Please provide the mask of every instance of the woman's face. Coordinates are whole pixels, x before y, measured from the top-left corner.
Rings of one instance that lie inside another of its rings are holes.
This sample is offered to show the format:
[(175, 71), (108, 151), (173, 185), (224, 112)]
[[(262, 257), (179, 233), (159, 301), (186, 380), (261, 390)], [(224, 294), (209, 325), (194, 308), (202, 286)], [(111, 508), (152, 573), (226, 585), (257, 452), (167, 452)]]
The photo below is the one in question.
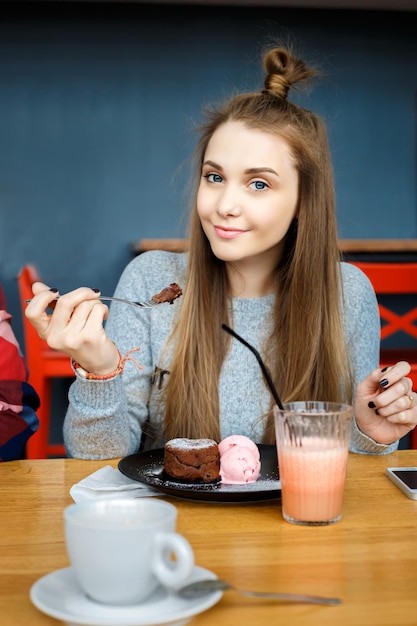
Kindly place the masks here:
[(264, 261), (272, 270), (281, 254), (281, 243), (296, 213), (298, 194), (298, 176), (288, 144), (280, 137), (264, 131), (252, 129), (239, 122), (231, 121), (219, 127), (213, 135), (205, 153), (197, 199), (197, 208), (203, 229), (216, 256), (224, 261), (235, 263), (243, 267), (255, 260), (258, 265)]

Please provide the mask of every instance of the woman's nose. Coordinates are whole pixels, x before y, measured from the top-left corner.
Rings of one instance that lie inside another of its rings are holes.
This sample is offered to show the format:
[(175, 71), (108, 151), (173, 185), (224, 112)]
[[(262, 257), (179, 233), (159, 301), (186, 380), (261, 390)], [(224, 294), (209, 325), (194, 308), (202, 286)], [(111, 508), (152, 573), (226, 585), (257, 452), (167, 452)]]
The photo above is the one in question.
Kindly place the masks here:
[(223, 217), (230, 215), (231, 216), (235, 216), (240, 215), (241, 211), (241, 202), (239, 196), (239, 194), (231, 189), (225, 189), (224, 191), (218, 199), (216, 209), (218, 214)]

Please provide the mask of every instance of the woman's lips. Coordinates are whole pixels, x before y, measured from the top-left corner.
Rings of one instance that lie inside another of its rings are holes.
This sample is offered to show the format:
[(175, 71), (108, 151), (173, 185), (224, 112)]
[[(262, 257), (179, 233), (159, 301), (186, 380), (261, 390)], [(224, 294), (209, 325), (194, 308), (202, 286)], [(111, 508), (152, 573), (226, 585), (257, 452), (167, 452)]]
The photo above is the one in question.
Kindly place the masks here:
[(247, 231), (228, 228), (223, 228), (218, 226), (214, 226), (214, 229), (216, 233), (220, 238), (227, 239), (232, 239), (237, 237), (245, 233)]

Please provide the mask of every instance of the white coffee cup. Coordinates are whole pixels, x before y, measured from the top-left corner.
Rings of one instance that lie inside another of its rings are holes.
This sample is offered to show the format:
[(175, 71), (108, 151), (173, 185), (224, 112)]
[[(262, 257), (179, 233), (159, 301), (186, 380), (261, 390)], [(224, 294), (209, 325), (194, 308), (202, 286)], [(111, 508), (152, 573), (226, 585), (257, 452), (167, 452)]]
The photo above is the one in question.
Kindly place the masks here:
[(134, 499), (111, 499), (92, 500), (70, 505), (64, 511), (65, 536), (68, 554), (77, 579), (84, 592), (96, 602), (114, 605), (130, 605), (142, 602), (152, 593), (159, 584), (173, 588), (180, 586), (191, 574), (194, 564), (194, 556), (191, 546), (184, 537), (175, 532), (177, 515), (177, 509), (172, 504), (153, 498)]

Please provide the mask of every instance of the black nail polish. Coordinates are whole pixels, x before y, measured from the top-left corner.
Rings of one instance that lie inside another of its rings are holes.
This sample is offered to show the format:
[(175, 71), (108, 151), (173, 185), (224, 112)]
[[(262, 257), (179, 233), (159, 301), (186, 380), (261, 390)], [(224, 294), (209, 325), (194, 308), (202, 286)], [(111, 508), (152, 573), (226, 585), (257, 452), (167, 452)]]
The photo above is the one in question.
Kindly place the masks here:
[(389, 366), (384, 367), (382, 370), (381, 368), (381, 373), (382, 373), (388, 370)]
[(372, 409), (374, 409), (376, 406), (373, 401), (371, 401), (368, 403), (368, 407)]
[(49, 290), (54, 293), (57, 293), (59, 290), (58, 289), (53, 287), (54, 288), (50, 288)]
[(93, 288), (92, 291), (96, 293), (100, 293), (101, 290), (96, 288)]
[(389, 382), (386, 378), (382, 379), (379, 383), (380, 386), (382, 387), (386, 387), (389, 383)]

